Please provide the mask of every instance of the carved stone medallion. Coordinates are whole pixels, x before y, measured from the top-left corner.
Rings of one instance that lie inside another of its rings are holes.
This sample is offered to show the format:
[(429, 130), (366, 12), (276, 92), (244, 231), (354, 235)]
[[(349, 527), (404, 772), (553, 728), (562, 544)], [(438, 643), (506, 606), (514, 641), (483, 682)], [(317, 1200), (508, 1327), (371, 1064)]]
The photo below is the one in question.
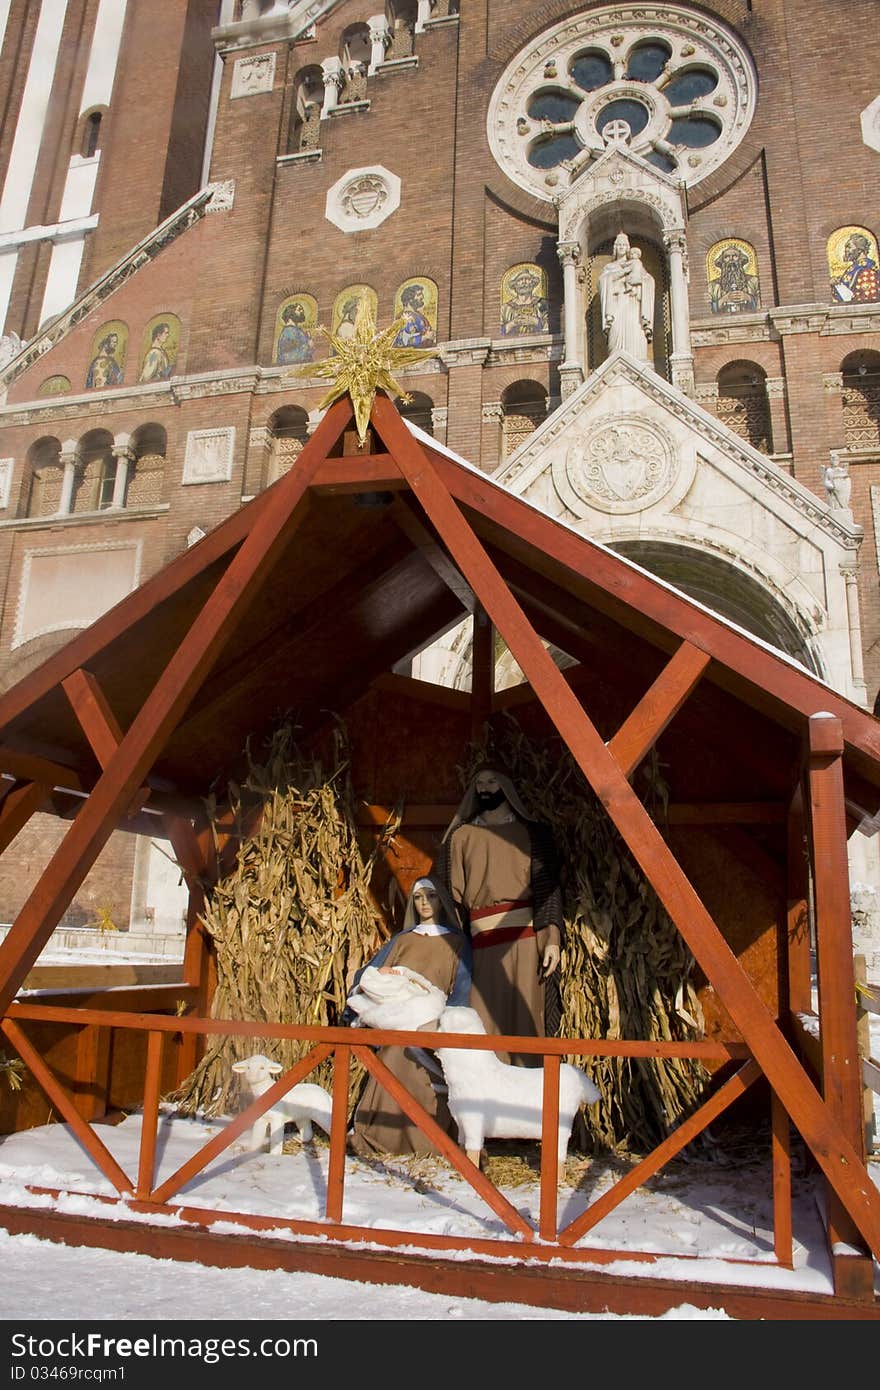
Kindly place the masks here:
[(344, 232), (369, 230), (377, 227), (399, 207), (401, 184), (400, 178), (380, 165), (350, 170), (328, 190), (325, 207), (325, 217)]
[(677, 473), (675, 454), (671, 443), (656, 425), (632, 418), (623, 417), (601, 424), (597, 430), (573, 438), (566, 452), (565, 470), (569, 484), (581, 499), (599, 510), (616, 513), (629, 513), (644, 509), (660, 499), (671, 488)]

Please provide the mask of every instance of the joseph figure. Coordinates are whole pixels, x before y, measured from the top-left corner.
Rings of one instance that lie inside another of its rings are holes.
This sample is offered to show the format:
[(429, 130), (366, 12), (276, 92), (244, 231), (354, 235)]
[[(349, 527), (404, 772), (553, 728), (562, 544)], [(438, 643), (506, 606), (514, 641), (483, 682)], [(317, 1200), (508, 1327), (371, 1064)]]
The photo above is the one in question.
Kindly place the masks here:
[[(510, 778), (498, 769), (484, 766), (475, 774), (443, 838), (435, 872), (448, 890), (473, 949), (471, 1006), (476, 1009), (489, 1033), (530, 1037), (552, 1035), (558, 1031), (560, 1009), (557, 976), (563, 936), (563, 917), (556, 847), (549, 826), (529, 816)], [(512, 1054), (500, 1050), (498, 1057), (521, 1066), (542, 1065), (541, 1054)]]

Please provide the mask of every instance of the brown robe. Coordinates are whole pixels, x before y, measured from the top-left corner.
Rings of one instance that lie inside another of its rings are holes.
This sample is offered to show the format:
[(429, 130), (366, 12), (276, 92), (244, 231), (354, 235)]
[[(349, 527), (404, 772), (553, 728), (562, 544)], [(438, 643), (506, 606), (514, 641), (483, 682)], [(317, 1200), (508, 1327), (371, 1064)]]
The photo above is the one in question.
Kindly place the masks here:
[[(479, 934), (473, 932), (473, 981), (471, 1001), (489, 1033), (539, 1037), (545, 1034), (545, 987), (540, 977), (541, 959), (548, 943), (559, 944), (560, 934), (557, 925), (549, 925), (526, 937), (493, 945), (479, 946)], [(532, 897), (531, 839), (527, 825), (519, 818), (506, 823), (485, 826), (466, 822), (455, 829), (449, 840), (449, 882), (453, 900), (464, 905), (468, 913), (502, 902), (513, 902)], [(501, 1060), (529, 1066), (541, 1066), (543, 1059), (539, 1054), (511, 1054), (499, 1050)]]
[[(350, 1150), (363, 1157), (394, 1155), (429, 1155), (438, 1153), (436, 1148), (405, 1114), (381, 1084), (370, 1075), (357, 1106), (348, 1144)], [(453, 987), (460, 956), (467, 943), (462, 933), (457, 931), (436, 936), (410, 932), (400, 935), (383, 962), (384, 966), (404, 965), (427, 978), (448, 996)], [(448, 1110), (445, 1097), (434, 1092), (431, 1073), (399, 1046), (388, 1046), (377, 1051), (381, 1060), (447, 1134), (457, 1139), (457, 1131)], [(438, 1075), (432, 1079), (443, 1086), (442, 1077)]]

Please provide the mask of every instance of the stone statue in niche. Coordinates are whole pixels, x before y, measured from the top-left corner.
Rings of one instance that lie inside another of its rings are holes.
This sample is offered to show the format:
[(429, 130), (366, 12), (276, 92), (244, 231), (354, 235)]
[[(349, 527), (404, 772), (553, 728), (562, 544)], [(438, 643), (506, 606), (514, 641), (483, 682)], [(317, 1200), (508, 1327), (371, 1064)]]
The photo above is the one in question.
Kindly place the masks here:
[(642, 266), (640, 250), (631, 246), (628, 235), (621, 231), (615, 239), (612, 258), (601, 272), (599, 279), (599, 294), (603, 329), (607, 332), (609, 353), (619, 349), (625, 351), (638, 360), (647, 361), (649, 357), (649, 346), (653, 333), (654, 301), (655, 292), (654, 279)]

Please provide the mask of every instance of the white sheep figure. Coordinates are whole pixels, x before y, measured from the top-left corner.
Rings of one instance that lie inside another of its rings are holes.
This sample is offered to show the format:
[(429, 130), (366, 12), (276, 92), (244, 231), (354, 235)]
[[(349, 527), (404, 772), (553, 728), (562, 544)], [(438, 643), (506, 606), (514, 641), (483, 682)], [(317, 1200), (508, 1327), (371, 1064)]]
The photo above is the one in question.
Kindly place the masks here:
[(436, 1021), (446, 1004), (446, 994), (422, 975), (404, 966), (382, 969), (368, 965), (362, 972), (357, 986), (347, 999), (347, 1004), (358, 1017), (359, 1024), (377, 1029), (412, 1031)]
[[(285, 1123), (292, 1122), (296, 1126), (301, 1142), (308, 1143), (313, 1139), (313, 1123), (330, 1135), (332, 1099), (328, 1091), (314, 1083), (298, 1083), (261, 1116), (256, 1119), (250, 1130), (250, 1150), (254, 1152), (260, 1150), (268, 1138), (268, 1151), (272, 1154), (282, 1154)], [(242, 1076), (254, 1099), (268, 1091), (273, 1079), (283, 1070), (281, 1064), (262, 1054), (257, 1054), (232, 1064), (232, 1071)]]
[[(435, 1053), (442, 1066), (448, 1090), (448, 1106), (458, 1128), (459, 1142), (472, 1162), (479, 1167), (481, 1152), (486, 1138), (541, 1139), (544, 1067), (518, 1067), (501, 1061), (492, 1051), (437, 1048)], [(565, 1162), (574, 1119), (580, 1107), (598, 1100), (601, 1092), (581, 1069), (563, 1062), (560, 1066), (559, 1090), (558, 1160), (561, 1166)], [(486, 1030), (476, 1010), (462, 1006), (447, 1006), (438, 1019), (437, 1032), (485, 1035)]]

